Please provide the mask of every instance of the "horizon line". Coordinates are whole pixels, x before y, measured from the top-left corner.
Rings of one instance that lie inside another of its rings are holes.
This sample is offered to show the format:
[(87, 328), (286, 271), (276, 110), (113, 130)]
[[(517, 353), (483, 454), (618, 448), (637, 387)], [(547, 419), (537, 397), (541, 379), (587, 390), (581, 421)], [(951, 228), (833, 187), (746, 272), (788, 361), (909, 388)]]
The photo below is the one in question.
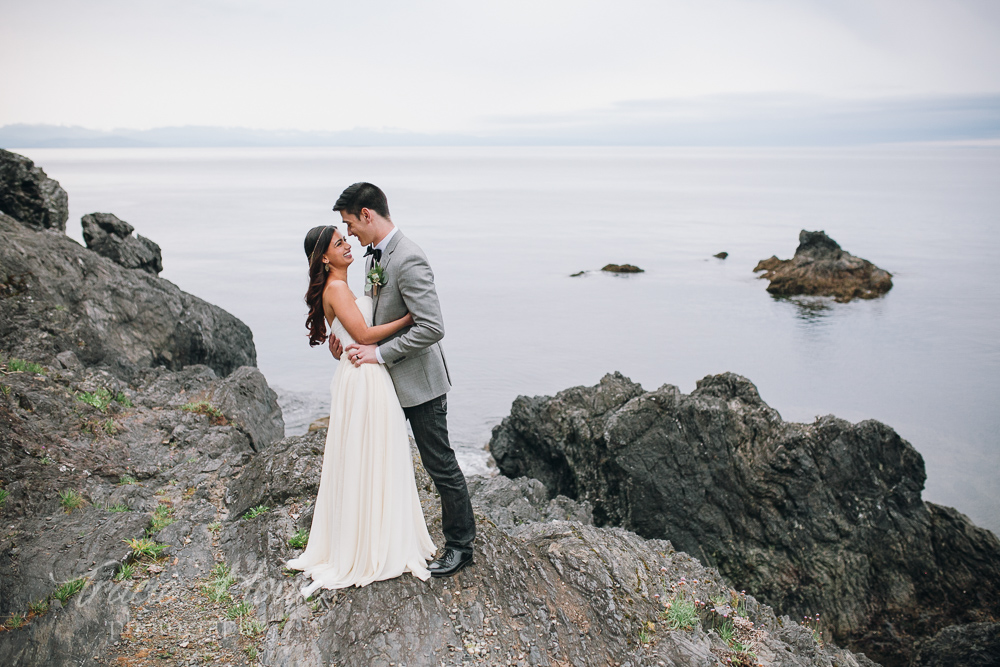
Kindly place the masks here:
[(80, 125), (16, 123), (0, 126), (0, 146), (15, 148), (194, 147), (521, 146), (819, 146), (957, 142), (991, 142), (1000, 139), (1000, 94), (833, 100), (803, 95), (761, 95), (757, 94), (693, 99), (660, 99), (624, 101), (607, 107), (570, 113), (497, 117), (484, 119), (485, 127), (456, 131), (422, 131), (388, 127), (357, 127), (346, 130), (263, 129), (241, 126), (201, 125), (168, 125), (141, 130), (126, 128), (96, 130)]

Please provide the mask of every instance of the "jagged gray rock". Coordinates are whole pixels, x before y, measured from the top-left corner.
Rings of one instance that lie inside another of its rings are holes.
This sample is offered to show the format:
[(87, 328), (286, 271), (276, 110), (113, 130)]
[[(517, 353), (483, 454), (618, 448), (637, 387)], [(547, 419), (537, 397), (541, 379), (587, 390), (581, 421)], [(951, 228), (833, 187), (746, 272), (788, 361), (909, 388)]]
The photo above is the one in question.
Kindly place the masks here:
[(206, 392), (205, 399), (225, 414), (229, 421), (247, 433), (255, 450), (259, 451), (284, 437), (284, 423), (281, 410), (277, 401), (277, 395), (268, 385), (264, 377), (256, 367), (243, 366), (224, 378)]
[(326, 434), (324, 430), (286, 438), (272, 447), (266, 456), (257, 456), (227, 485), (225, 499), (230, 515), (238, 517), (242, 516), (252, 507), (262, 504), (269, 506), (281, 505), (290, 497), (315, 495), (318, 488)]
[(649, 538), (661, 538), (717, 567), (728, 580), (794, 617), (821, 613), (821, 625), (839, 642), (846, 642), (889, 665), (906, 663), (914, 639), (931, 635), (944, 625), (986, 620), (1000, 613), (1000, 541), (954, 510), (920, 501), (925, 475), (921, 456), (889, 427), (873, 420), (852, 424), (828, 415), (811, 424), (787, 423), (762, 401), (750, 380), (730, 373), (704, 378), (689, 396), (669, 384), (649, 393), (618, 373), (606, 376), (597, 386), (571, 388), (552, 397), (518, 398), (502, 424), (494, 429), (489, 449), (505, 476), (539, 478), (552, 493), (591, 503), (597, 525), (620, 525)]
[(143, 270), (154, 275), (158, 274), (163, 270), (160, 246), (149, 239), (140, 235), (132, 236), (133, 226), (109, 213), (92, 213), (84, 216), (81, 220), (84, 240), (88, 248), (126, 268)]
[(65, 232), (68, 215), (68, 197), (58, 182), (48, 177), (40, 167), (36, 167), (30, 159), (15, 153), (0, 149), (0, 211), (14, 218), (27, 227), (37, 230), (52, 230)]
[(507, 532), (516, 532), (520, 526), (541, 521), (566, 520), (578, 522), (583, 525), (593, 525), (592, 508), (585, 502), (580, 503), (561, 495), (550, 499), (546, 488), (539, 480), (522, 477), (515, 480), (502, 476), (485, 477), (479, 475), (466, 478), (474, 507), (482, 512), (496, 525)]
[(173, 283), (141, 271), (128, 270), (61, 235), (33, 231), (0, 213), (0, 348), (10, 354), (48, 364), (60, 353), (71, 350), (84, 365), (107, 365), (125, 378), (137, 368), (162, 365), (175, 370), (194, 364), (206, 364), (223, 376), (242, 366), (255, 366), (256, 354), (251, 331), (244, 323), (222, 309), (180, 290)]
[(960, 626), (951, 626), (943, 629), (932, 638), (919, 641), (911, 667), (1000, 667), (1000, 623), (974, 623)]
[(155, 371), (144, 371), (136, 379), (137, 401), (148, 406), (169, 406), (176, 408), (207, 402), (210, 406), (222, 412), (226, 421), (244, 432), (255, 450), (260, 450), (284, 437), (284, 421), (276, 395), (257, 368), (248, 366), (241, 367), (229, 375), (221, 378), (209, 367), (202, 365), (192, 365), (172, 374)]

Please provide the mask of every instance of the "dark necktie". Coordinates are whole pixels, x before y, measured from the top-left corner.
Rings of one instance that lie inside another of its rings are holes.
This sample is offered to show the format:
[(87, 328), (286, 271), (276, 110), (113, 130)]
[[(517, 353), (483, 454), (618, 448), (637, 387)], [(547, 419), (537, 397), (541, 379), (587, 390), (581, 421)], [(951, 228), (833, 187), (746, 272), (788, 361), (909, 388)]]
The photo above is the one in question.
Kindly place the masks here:
[(374, 255), (374, 262), (380, 262), (382, 251), (373, 247), (374, 246), (368, 245), (364, 256), (367, 257), (370, 255)]

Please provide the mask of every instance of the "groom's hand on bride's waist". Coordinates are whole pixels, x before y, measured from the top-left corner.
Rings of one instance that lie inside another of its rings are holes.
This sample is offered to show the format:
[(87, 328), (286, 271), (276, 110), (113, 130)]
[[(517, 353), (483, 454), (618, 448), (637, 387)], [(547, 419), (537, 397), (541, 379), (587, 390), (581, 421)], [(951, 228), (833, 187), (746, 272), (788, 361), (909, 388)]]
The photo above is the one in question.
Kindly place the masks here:
[(328, 341), (329, 348), (331, 353), (336, 360), (340, 361), (343, 352), (343, 348), (341, 343), (337, 336), (332, 333), (330, 333)]
[(360, 367), (364, 363), (378, 364), (379, 362), (376, 353), (377, 345), (360, 345), (356, 343), (352, 343), (345, 348), (348, 358), (356, 367)]

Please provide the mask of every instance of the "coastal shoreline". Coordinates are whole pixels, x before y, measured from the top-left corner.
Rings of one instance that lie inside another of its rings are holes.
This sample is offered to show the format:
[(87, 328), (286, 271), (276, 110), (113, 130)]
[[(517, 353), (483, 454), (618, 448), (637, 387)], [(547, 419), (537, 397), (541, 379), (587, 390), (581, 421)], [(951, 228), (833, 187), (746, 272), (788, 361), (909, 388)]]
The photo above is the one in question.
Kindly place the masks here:
[[(277, 398), (258, 369), (252, 336), (241, 321), (140, 268), (127, 268), (65, 238), (60, 229), (30, 229), (8, 216), (0, 216), (3, 320), (0, 413), (0, 515), (8, 529), (0, 535), (0, 659), (13, 664), (188, 664), (195, 661), (246, 660), (270, 664), (370, 664), (373, 659), (411, 664), (595, 665), (724, 664), (872, 666), (870, 659), (834, 645), (818, 617), (795, 622), (729, 581), (727, 565), (707, 566), (669, 541), (614, 526), (613, 494), (582, 494), (586, 485), (566, 486), (538, 466), (534, 480), (511, 469), (513, 441), (491, 445), (506, 476), (469, 478), (480, 533), (476, 565), (452, 579), (422, 583), (406, 577), (304, 600), (297, 594), (303, 579), (282, 567), (306, 540), (322, 460), (325, 431), (287, 438)], [(719, 399), (727, 386), (769, 424), (779, 423), (746, 380), (722, 374), (705, 383), (705, 391)], [(421, 503), (433, 537), (441, 543), (439, 501), (429, 479), (415, 460)], [(660, 405), (619, 375), (617, 388), (589, 404), (616, 410), (618, 396)], [(178, 314), (174, 329), (150, 329), (135, 305)], [(942, 516), (956, 529), (972, 534), (966, 519), (948, 509)], [(524, 410), (547, 399), (515, 400), (511, 420)], [(571, 429), (606, 418), (601, 414), (568, 419)], [(540, 422), (526, 429), (545, 436), (552, 428)], [(913, 475), (890, 466), (885, 475)], [(559, 396), (586, 394), (577, 387)], [(613, 421), (626, 429), (625, 415)]]

